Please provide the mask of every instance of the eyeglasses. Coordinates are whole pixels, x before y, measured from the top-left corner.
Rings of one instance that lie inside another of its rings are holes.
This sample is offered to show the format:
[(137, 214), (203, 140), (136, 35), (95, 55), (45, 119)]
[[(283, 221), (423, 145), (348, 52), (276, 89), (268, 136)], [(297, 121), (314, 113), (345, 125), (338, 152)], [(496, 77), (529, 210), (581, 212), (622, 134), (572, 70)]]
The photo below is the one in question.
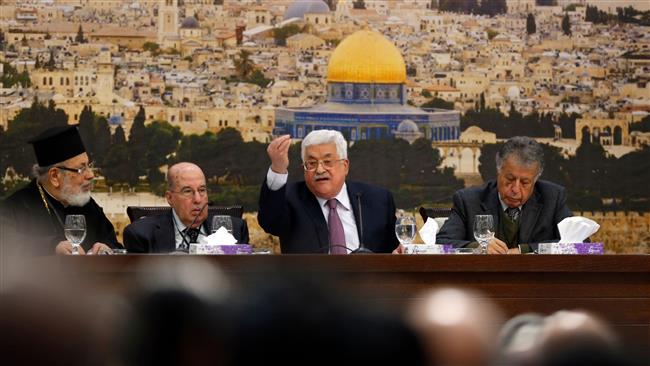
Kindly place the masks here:
[(200, 197), (204, 197), (208, 195), (208, 191), (207, 187), (201, 187), (196, 190), (193, 189), (188, 187), (186, 187), (178, 191), (169, 191), (173, 193), (179, 194), (186, 198), (190, 198), (194, 196), (196, 192), (197, 193), (198, 193)]
[(344, 160), (346, 159), (337, 159), (333, 160), (327, 159), (325, 160), (308, 160), (303, 163), (303, 164), (305, 171), (313, 171), (317, 169), (320, 163), (321, 165), (322, 163), (323, 168), (327, 169), (331, 169), (334, 168), (335, 164)]
[(71, 168), (63, 166), (56, 166), (55, 168), (59, 169), (76, 173), (82, 175), (88, 171), (92, 172), (93, 171), (95, 167), (93, 162), (91, 162), (79, 168)]

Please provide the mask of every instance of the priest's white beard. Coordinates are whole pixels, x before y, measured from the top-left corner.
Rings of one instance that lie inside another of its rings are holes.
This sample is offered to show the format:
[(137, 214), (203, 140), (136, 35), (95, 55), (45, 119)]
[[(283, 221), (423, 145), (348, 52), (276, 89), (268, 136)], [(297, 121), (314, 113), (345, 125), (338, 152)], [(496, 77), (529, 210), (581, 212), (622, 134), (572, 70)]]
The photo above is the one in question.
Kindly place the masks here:
[[(92, 182), (90, 182), (81, 186), (76, 186), (70, 183), (70, 178), (66, 175), (63, 180), (63, 186), (61, 191), (62, 199), (66, 202), (71, 206), (75, 206), (80, 207), (84, 206), (90, 201), (91, 197)], [(88, 190), (84, 190), (85, 187)]]

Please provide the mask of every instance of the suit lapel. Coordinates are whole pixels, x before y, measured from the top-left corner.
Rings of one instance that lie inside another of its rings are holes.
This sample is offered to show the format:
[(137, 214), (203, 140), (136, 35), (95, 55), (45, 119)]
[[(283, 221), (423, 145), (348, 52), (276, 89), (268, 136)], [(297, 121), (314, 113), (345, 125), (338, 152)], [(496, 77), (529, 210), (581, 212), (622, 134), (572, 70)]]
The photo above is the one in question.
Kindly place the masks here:
[(304, 205), (305, 211), (314, 225), (319, 242), (317, 250), (319, 252), (325, 252), (325, 248), (329, 248), (329, 231), (323, 213), (315, 196), (310, 192), (306, 184), (302, 186), (301, 195), (301, 199)]
[[(496, 233), (499, 226), (500, 215), (501, 207), (500, 202), (498, 196), (498, 192), (494, 184), (489, 190), (483, 201), (481, 203), (481, 208), (484, 214), (488, 214), (493, 216), (494, 232)], [(474, 219), (471, 217), (472, 227), (473, 225)], [(473, 231), (473, 227), (469, 229)]]
[(156, 223), (154, 230), (154, 236), (153, 240), (155, 248), (153, 252), (163, 253), (168, 252), (172, 252), (176, 250), (175, 235), (176, 226), (173, 220), (172, 210), (169, 210), (166, 214), (160, 215)]
[(522, 210), (520, 227), (519, 234), (519, 243), (530, 243), (533, 232), (541, 210), (542, 206), (539, 202), (538, 197), (538, 193), (536, 189), (531, 197), (524, 205)]
[(357, 229), (357, 232), (360, 243), (365, 237), (361, 231), (360, 217), (358, 204), (357, 199), (357, 194), (359, 194), (359, 199), (361, 202), (361, 209), (363, 210), (364, 203), (363, 198), (363, 193), (354, 183), (346, 182), (348, 194), (352, 208), (354, 216)]

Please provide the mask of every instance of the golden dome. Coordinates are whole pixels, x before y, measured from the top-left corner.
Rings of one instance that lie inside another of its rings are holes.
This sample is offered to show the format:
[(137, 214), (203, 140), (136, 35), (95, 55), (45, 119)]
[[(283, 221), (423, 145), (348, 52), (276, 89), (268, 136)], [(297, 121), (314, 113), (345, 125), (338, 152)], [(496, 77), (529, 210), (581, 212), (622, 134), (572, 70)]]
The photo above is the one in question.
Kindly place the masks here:
[(406, 82), (406, 66), (400, 52), (392, 43), (379, 33), (368, 30), (362, 30), (354, 33), (343, 40), (333, 52), (329, 62), (327, 82), (341, 82), (395, 84), (401, 84)]

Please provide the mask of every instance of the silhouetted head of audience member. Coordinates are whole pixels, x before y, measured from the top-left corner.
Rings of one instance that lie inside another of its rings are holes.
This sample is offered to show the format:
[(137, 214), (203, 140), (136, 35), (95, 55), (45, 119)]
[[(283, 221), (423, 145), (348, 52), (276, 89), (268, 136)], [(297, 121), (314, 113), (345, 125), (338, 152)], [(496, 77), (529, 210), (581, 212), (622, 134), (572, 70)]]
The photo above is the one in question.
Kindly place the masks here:
[(499, 335), (498, 348), (498, 353), (496, 364), (502, 366), (532, 366), (536, 364), (537, 360), (536, 347), (546, 318), (540, 314), (528, 313), (516, 316), (507, 321), (502, 327)]
[(176, 289), (168, 289), (145, 294), (135, 303), (134, 310), (126, 329), (125, 334), (122, 340), (123, 360), (126, 365), (140, 366), (155, 365), (223, 365), (226, 361), (225, 351), (223, 347), (223, 332), (221, 318), (224, 314), (222, 308), (207, 302), (186, 290)]
[(19, 265), (13, 266), (6, 272), (2, 268), (3, 284), (0, 294), (0, 361), (5, 365), (63, 365), (67, 366), (82, 365), (99, 365), (112, 363), (113, 342), (116, 330), (114, 326), (115, 317), (121, 308), (118, 297), (108, 292), (100, 294), (81, 276), (70, 272), (60, 262), (42, 261), (27, 262), (18, 260)]
[(202, 259), (186, 257), (181, 260), (177, 258), (164, 258), (146, 263), (137, 270), (135, 300), (124, 329), (121, 341), (121, 352), (124, 364), (128, 366), (167, 365), (223, 365), (227, 363), (227, 353), (223, 345), (227, 336), (226, 323), (230, 317), (224, 304), (230, 289), (230, 282), (220, 269), (211, 262)]
[(478, 293), (452, 288), (444, 288), (429, 292), (418, 301), (412, 304), (407, 314), (408, 321), (420, 336), (428, 355), (429, 364), (475, 366), (486, 365), (492, 360), (497, 338), (498, 330), (502, 323), (502, 316), (500, 310), (485, 296)]
[(615, 333), (604, 321), (588, 313), (579, 311), (559, 311), (546, 318), (540, 337), (537, 352), (540, 366), (625, 366), (634, 364), (625, 353)]
[(282, 272), (247, 285), (238, 300), (233, 306), (237, 312), (237, 329), (229, 347), (234, 352), (233, 365), (251, 365), (268, 364), (291, 365), (382, 364), (423, 365), (423, 358), (420, 346), (415, 335), (397, 314), (382, 313), (371, 308), (365, 308), (354, 300), (355, 296), (341, 291), (339, 287), (331, 286), (329, 280), (323, 278), (323, 273)]

